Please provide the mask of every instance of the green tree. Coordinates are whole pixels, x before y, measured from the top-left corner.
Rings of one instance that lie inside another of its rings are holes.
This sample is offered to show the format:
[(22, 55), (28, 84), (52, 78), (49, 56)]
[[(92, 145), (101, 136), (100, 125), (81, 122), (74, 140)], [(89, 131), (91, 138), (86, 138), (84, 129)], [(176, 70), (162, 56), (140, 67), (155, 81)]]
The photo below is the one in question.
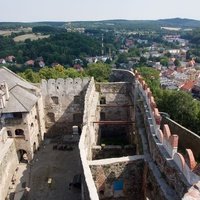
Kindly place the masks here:
[(102, 63), (98, 63), (94, 64), (90, 64), (87, 69), (86, 72), (86, 74), (92, 77), (93, 76), (95, 80), (99, 82), (103, 82), (108, 81), (110, 73), (111, 73), (111, 69), (110, 65)]
[(127, 54), (128, 53), (123, 53), (119, 55), (116, 63), (118, 64), (123, 63), (128, 63)]
[(37, 83), (40, 82), (41, 79), (40, 78), (39, 74), (37, 72), (33, 72), (33, 70), (31, 69), (27, 69), (25, 72), (21, 73), (19, 73), (20, 76), (28, 81), (33, 83)]
[(175, 59), (174, 64), (174, 65), (178, 67), (182, 65), (181, 64), (179, 60), (177, 59)]
[(147, 60), (148, 59), (143, 56), (141, 56), (140, 59), (140, 64), (146, 64)]
[(180, 91), (176, 91), (164, 90), (158, 101), (157, 101), (160, 111), (166, 112), (170, 114), (171, 118), (178, 122), (179, 123), (193, 131), (199, 133), (200, 129), (197, 125), (200, 121), (199, 115), (200, 111), (200, 104), (197, 100), (196, 102), (191, 95), (185, 92)]
[(65, 75), (68, 77), (73, 78), (80, 77), (84, 77), (85, 76), (85, 72), (83, 71), (77, 71), (77, 70), (73, 68), (69, 68), (65, 70)]
[(169, 61), (168, 57), (163, 57), (160, 59), (160, 63), (164, 66), (168, 66), (168, 59)]
[(146, 81), (148, 85), (151, 89), (153, 93), (157, 90), (160, 89), (159, 73), (159, 71), (153, 68), (149, 67), (141, 67), (137, 68), (137, 69), (145, 80)]

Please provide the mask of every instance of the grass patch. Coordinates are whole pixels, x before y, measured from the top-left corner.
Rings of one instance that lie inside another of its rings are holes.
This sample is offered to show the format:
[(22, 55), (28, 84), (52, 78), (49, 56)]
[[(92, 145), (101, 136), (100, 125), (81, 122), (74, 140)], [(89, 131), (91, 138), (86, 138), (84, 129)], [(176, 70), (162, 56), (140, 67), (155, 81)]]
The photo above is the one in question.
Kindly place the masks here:
[(31, 41), (41, 39), (48, 38), (49, 36), (50, 35), (45, 35), (30, 33), (32, 34), (26, 34), (15, 37), (14, 40), (16, 42), (23, 42), (27, 39), (30, 39)]

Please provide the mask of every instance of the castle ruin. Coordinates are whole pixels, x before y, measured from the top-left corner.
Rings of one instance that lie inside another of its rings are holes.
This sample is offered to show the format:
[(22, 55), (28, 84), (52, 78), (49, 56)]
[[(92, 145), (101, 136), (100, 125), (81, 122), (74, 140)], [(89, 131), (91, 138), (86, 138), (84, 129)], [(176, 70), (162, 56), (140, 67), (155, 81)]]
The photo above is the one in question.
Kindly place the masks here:
[[(77, 137), (79, 162), (81, 167), (81, 198), (86, 200), (111, 199), (139, 199), (186, 199), (200, 199), (200, 187), (199, 166), (194, 158), (199, 158), (199, 151), (194, 148), (192, 140), (186, 143), (182, 142), (181, 128), (179, 133), (174, 132), (170, 120), (161, 116), (148, 86), (137, 71), (133, 72), (125, 70), (113, 70), (109, 83), (96, 83), (93, 78), (45, 80), (39, 85), (34, 85), (24, 80), (6, 68), (0, 68), (0, 108), (1, 116), (0, 145), (1, 149), (0, 156), (0, 200), (5, 199), (19, 162), (24, 161), (31, 162), (44, 140), (54, 138)], [(200, 142), (200, 138), (196, 135), (184, 131), (184, 139), (193, 138), (197, 146)]]

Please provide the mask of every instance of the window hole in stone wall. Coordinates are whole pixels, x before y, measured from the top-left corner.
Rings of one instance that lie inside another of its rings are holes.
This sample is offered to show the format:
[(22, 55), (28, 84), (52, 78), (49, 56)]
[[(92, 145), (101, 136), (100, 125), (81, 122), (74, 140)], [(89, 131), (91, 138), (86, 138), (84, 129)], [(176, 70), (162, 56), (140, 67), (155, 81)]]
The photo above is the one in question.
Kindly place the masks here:
[(12, 137), (12, 132), (9, 130), (7, 130), (7, 135), (8, 137)]
[(21, 149), (20, 148), (17, 152), (18, 159), (20, 163), (27, 163), (28, 161), (27, 152), (25, 150)]
[(24, 136), (24, 130), (20, 129), (16, 129), (15, 131), (15, 135), (18, 136)]
[(51, 97), (51, 98), (53, 102), (53, 103), (58, 105), (59, 104), (59, 100), (58, 97), (54, 96)]
[(35, 153), (37, 149), (36, 147), (36, 143), (34, 141), (33, 146), (33, 152)]
[(100, 104), (106, 104), (106, 97), (101, 97), (100, 100)]
[(55, 122), (55, 114), (51, 112), (50, 112), (48, 113), (47, 114), (47, 121), (50, 122)]

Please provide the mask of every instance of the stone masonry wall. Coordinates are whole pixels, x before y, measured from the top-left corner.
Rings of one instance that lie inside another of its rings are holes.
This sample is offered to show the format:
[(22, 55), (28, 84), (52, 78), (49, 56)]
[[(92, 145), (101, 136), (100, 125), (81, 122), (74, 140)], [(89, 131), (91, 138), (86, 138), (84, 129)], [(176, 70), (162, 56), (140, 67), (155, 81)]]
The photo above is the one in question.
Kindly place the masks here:
[(200, 136), (197, 135), (193, 132), (185, 128), (179, 124), (172, 120), (166, 117), (162, 117), (161, 126), (162, 128), (164, 124), (168, 124), (172, 133), (177, 134), (179, 137), (179, 148), (185, 150), (183, 149), (188, 149), (188, 148), (192, 150), (195, 157), (199, 162), (200, 160)]
[[(114, 70), (112, 76), (113, 80), (117, 80), (122, 77), (121, 81), (133, 80), (134, 84), (132, 86), (135, 91), (134, 96), (130, 95), (137, 104), (135, 108), (139, 114), (143, 116), (143, 123), (145, 124), (144, 128), (140, 131), (142, 138), (146, 138), (148, 145), (147, 156), (150, 156), (148, 163), (153, 163), (153, 171), (157, 170), (158, 173), (153, 173), (157, 181), (155, 184), (160, 184), (160, 188), (167, 199), (171, 199), (170, 193), (174, 195), (174, 199), (178, 199), (183, 198), (184, 195), (192, 197), (196, 196), (196, 199), (200, 199), (200, 186), (199, 188), (200, 177), (196, 173), (197, 169), (199, 169), (194, 157), (192, 149), (184, 149), (185, 155), (182, 154), (183, 150), (179, 151), (179, 137), (176, 132), (171, 132), (170, 128), (168, 124), (164, 124), (162, 129), (160, 129), (161, 120), (161, 116), (160, 114), (153, 96), (151, 90), (137, 71), (133, 72), (126, 70)], [(165, 192), (168, 190), (172, 191), (169, 193)], [(195, 187), (191, 187), (191, 186), (195, 184)], [(162, 178), (163, 181), (159, 183)], [(186, 191), (190, 188), (189, 192)], [(131, 75), (134, 78), (130, 78)], [(197, 137), (196, 140), (200, 140)], [(173, 194), (175, 190), (176, 194)], [(144, 139), (141, 140), (144, 142)], [(157, 194), (153, 194), (156, 196)]]
[[(119, 162), (110, 164), (100, 165), (90, 165), (91, 170), (99, 196), (100, 199), (107, 199), (112, 200), (117, 199), (120, 197), (122, 197), (127, 200), (139, 200), (143, 199), (142, 190), (143, 175), (143, 171), (144, 161), (141, 159), (137, 160), (128, 162)], [(118, 181), (122, 182), (122, 184), (123, 184), (121, 189), (114, 186)]]
[[(152, 170), (148, 167), (147, 166), (146, 182), (144, 186), (145, 188), (145, 196), (150, 200), (167, 200), (167, 199), (160, 188), (160, 186), (156, 179), (155, 178), (155, 177)], [(175, 200), (175, 195), (174, 198)]]
[(121, 105), (129, 105), (130, 103), (128, 93), (127, 91), (129, 87), (129, 84), (125, 83), (97, 83), (96, 86), (100, 94), (100, 100), (101, 102), (101, 98), (105, 98), (105, 105), (119, 106), (117, 107), (103, 107), (104, 103), (103, 105), (100, 104), (101, 107), (100, 112), (106, 113), (105, 114), (105, 119), (103, 120), (128, 120), (129, 116), (129, 107), (125, 108), (126, 107), (120, 107), (120, 106)]
[[(97, 83), (96, 86), (97, 90), (100, 94), (100, 111), (101, 121), (134, 121), (134, 115), (133, 108), (134, 106), (129, 94), (129, 91), (131, 87), (131, 83), (121, 82), (115, 82), (111, 83)], [(116, 126), (117, 125), (101, 125), (101, 129), (102, 133), (106, 132), (105, 135), (110, 135), (110, 136), (114, 135), (118, 132), (119, 134), (125, 132), (127, 136), (126, 138), (128, 143), (132, 144), (133, 140), (133, 134), (132, 134), (135, 128), (134, 123), (133, 124)], [(100, 132), (99, 137), (100, 138), (102, 138), (103, 134), (102, 136)], [(101, 141), (99, 138), (99, 142)]]
[(200, 199), (200, 190), (198, 185), (200, 178), (194, 171), (197, 163), (195, 161), (193, 153), (191, 149), (185, 149), (186, 154), (184, 156), (178, 151), (179, 143), (179, 139), (178, 135), (172, 134), (168, 124), (164, 124), (162, 131), (160, 128), (161, 121), (161, 117), (155, 103), (154, 99), (150, 90), (145, 82), (136, 70), (136, 79), (138, 80), (138, 84), (137, 88), (139, 99), (137, 107), (143, 115), (145, 127), (146, 136), (148, 140), (149, 149), (151, 157), (160, 171), (168, 186), (176, 192), (177, 197), (176, 199), (182, 198), (187, 193), (189, 188), (194, 184), (196, 184), (196, 189), (192, 191), (191, 198), (194, 193)]
[(57, 136), (61, 136), (64, 134), (72, 134), (72, 126), (76, 125), (81, 126), (82, 122), (84, 107), (84, 100), (85, 92), (90, 78), (86, 78), (82, 79), (80, 78), (70, 79), (72, 78), (62, 79), (60, 78), (56, 80), (52, 79), (47, 80), (42, 80), (41, 86), (45, 112), (45, 119), (46, 127), (48, 134), (47, 136), (51, 136), (52, 137)]
[[(8, 188), (10, 184), (12, 177), (16, 169), (19, 162), (18, 159), (15, 147), (14, 140), (10, 138), (7, 139), (3, 141), (0, 141), (0, 150), (1, 148), (0, 155), (0, 199), (3, 200), (5, 199), (8, 192)], [(1, 135), (4, 130), (6, 135), (7, 135), (5, 128), (2, 129), (0, 133)]]
[(117, 145), (107, 145), (105, 146), (93, 146), (92, 149), (92, 158), (93, 160), (100, 159), (110, 158), (119, 157), (127, 156), (131, 155), (135, 155), (136, 151), (136, 146), (134, 145), (127, 145), (123, 146)]
[(96, 108), (99, 102), (99, 94), (100, 93), (96, 92), (94, 79), (92, 78), (88, 85), (85, 97), (84, 107), (83, 124), (81, 136), (79, 141), (79, 145), (81, 164), (83, 171), (82, 184), (84, 189), (84, 193), (81, 197), (85, 200), (97, 200), (99, 199), (97, 193), (95, 185), (92, 176), (88, 163), (89, 162), (87, 161), (92, 159), (92, 146), (96, 144), (97, 140), (97, 138), (96, 134), (98, 131), (98, 125), (93, 124), (92, 122), (95, 121), (99, 121), (100, 115), (99, 117), (99, 112), (95, 109), (93, 108)]

